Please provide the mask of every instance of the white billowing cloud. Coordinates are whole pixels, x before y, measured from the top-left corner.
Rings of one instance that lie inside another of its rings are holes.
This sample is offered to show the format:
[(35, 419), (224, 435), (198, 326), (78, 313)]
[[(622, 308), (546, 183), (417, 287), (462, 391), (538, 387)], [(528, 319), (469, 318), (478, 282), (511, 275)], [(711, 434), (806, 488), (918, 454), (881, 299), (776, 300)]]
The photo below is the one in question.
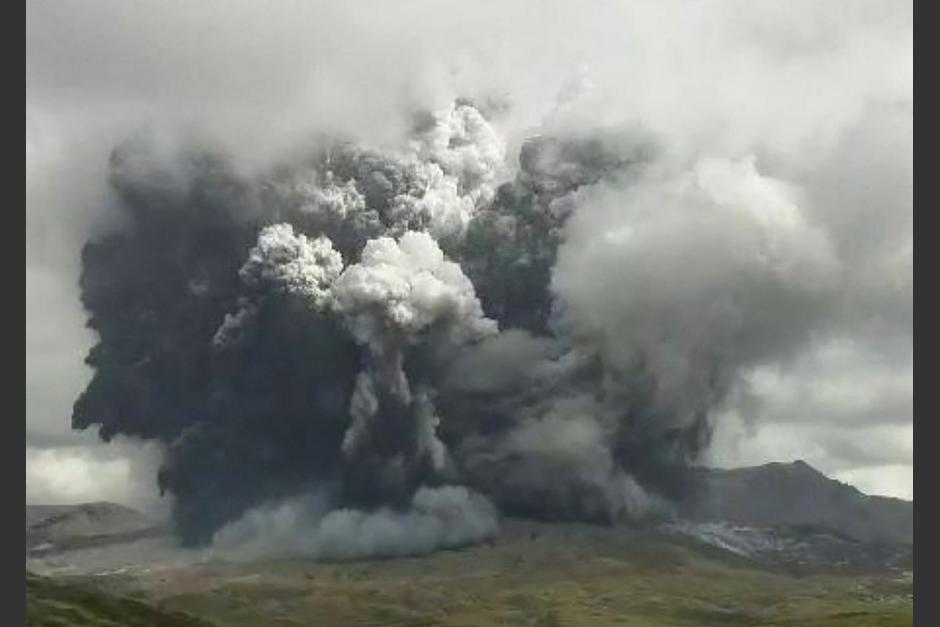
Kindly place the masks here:
[(680, 415), (711, 404), (740, 368), (785, 354), (809, 341), (812, 327), (826, 310), (839, 275), (839, 265), (826, 234), (808, 222), (787, 186), (758, 172), (753, 161), (702, 160), (689, 171), (657, 173), (623, 188), (613, 186), (584, 194), (579, 210), (570, 219), (551, 284), (560, 301), (563, 322), (576, 336), (583, 337), (615, 369), (631, 377), (638, 362), (656, 381), (656, 406)]
[(340, 274), (343, 268), (342, 255), (333, 249), (331, 241), (325, 237), (311, 239), (301, 233), (295, 234), (291, 225), (284, 223), (266, 227), (259, 233), (257, 245), (249, 251), (248, 258), (239, 272), (241, 280), (250, 287), (255, 286), (273, 285), (275, 289), (302, 296), (308, 300), (314, 308), (323, 308), (330, 303), (330, 285)]
[(427, 215), (430, 230), (437, 238), (462, 234), (476, 210), (481, 204), (492, 199), (497, 178), (503, 172), (506, 153), (505, 141), (475, 107), (459, 104), (453, 104), (448, 108), (431, 113), (433, 120), (429, 129), (410, 142), (414, 167), (426, 187), (420, 198), (402, 197), (398, 211), (407, 214)]
[(321, 212), (332, 220), (343, 221), (355, 214), (366, 211), (365, 199), (352, 180), (343, 185), (338, 185), (329, 181), (322, 182), (320, 186), (310, 187), (309, 192), (313, 201), (302, 208), (307, 213)]
[[(419, 388), (414, 395), (402, 365), (406, 349), (424, 340), (424, 334), (437, 331), (445, 342), (458, 346), (493, 336), (498, 329), (495, 322), (486, 318), (472, 284), (458, 264), (447, 259), (436, 241), (426, 232), (406, 231), (397, 241), (387, 236), (367, 241), (359, 262), (343, 269), (343, 259), (326, 236), (312, 240), (295, 232), (290, 224), (277, 224), (263, 228), (239, 275), (247, 287), (268, 287), (304, 298), (315, 311), (332, 311), (343, 318), (355, 339), (368, 348), (371, 360), (363, 373), (359, 374), (349, 406), (353, 420), (344, 439), (343, 450), (351, 455), (379, 409), (378, 390), (392, 394), (403, 405), (410, 406), (419, 429), (420, 447), (429, 454), (435, 467), (442, 468), (446, 461), (446, 450), (435, 434), (438, 421), (429, 392)], [(243, 327), (253, 319), (259, 304), (245, 301), (240, 310), (225, 317), (213, 340), (221, 348), (235, 340)]]
[(483, 338), (496, 332), (496, 323), (485, 317), (473, 286), (458, 264), (447, 259), (434, 239), (424, 232), (407, 232), (397, 241), (387, 237), (376, 238), (365, 245), (360, 263), (348, 267), (335, 282), (332, 290), (335, 310), (345, 316), (355, 337), (364, 344), (383, 345), (387, 333), (404, 335), (405, 341), (414, 341), (419, 333), (443, 322), (446, 333), (458, 342)]
[(474, 201), (479, 202), (482, 195), (489, 191), (500, 173), (506, 154), (504, 139), (476, 107), (455, 103), (446, 108), (432, 113), (433, 122), (427, 132), (420, 134), (411, 144), (419, 159), (432, 161), (439, 164), (446, 173), (458, 177), (461, 188), (468, 191)]
[(422, 389), (414, 397), (403, 367), (404, 352), (408, 347), (421, 341), (424, 334), (436, 331), (442, 341), (458, 346), (479, 341), (498, 332), (496, 323), (485, 317), (472, 283), (458, 264), (447, 259), (436, 241), (425, 232), (407, 231), (396, 241), (388, 237), (375, 238), (366, 243), (359, 263), (347, 267), (332, 286), (333, 310), (343, 316), (353, 336), (370, 351), (371, 363), (357, 379), (350, 405), (352, 420), (343, 442), (343, 451), (350, 455), (362, 440), (379, 408), (376, 392), (377, 388), (391, 394), (404, 404), (411, 406), (419, 430), (420, 448), (429, 455), (435, 468), (442, 468), (446, 462), (446, 448), (435, 435), (439, 422), (430, 395)]
[[(333, 249), (331, 241), (325, 237), (309, 238), (301, 233), (295, 234), (291, 224), (282, 223), (265, 227), (259, 233), (256, 245), (250, 251), (247, 259), (239, 271), (239, 277), (248, 288), (260, 291), (267, 289), (301, 297), (313, 311), (321, 311), (329, 307), (331, 301), (330, 286), (344, 268), (341, 254)], [(216, 347), (223, 348), (237, 341), (241, 334), (254, 318), (257, 312), (258, 303), (244, 297), (237, 312), (227, 314), (211, 340)]]
[[(912, 180), (903, 141), (886, 132), (902, 123), (891, 115), (888, 119), (868, 118), (868, 127), (849, 127), (831, 155), (816, 160), (817, 168), (785, 170), (770, 160), (765, 167), (790, 177), (792, 184), (760, 172), (755, 159), (698, 161), (689, 171), (653, 170), (637, 183), (582, 195), (580, 211), (570, 221), (552, 283), (560, 297), (564, 323), (596, 345), (606, 360), (630, 373), (632, 359), (655, 376), (658, 398), (666, 399), (665, 409), (682, 413), (716, 401), (725, 406), (712, 416), (717, 431), (705, 461), (727, 467), (802, 458), (830, 475), (859, 479), (877, 492), (905, 496), (912, 491), (905, 474), (913, 460), (913, 363)], [(876, 468), (890, 468), (890, 478), (878, 482)], [(848, 154), (861, 146), (862, 156)]]
[[(265, 181), (265, 187), (333, 236), (352, 237), (360, 247), (367, 240), (380, 234), (399, 236), (408, 230), (428, 230), (435, 238), (453, 242), (461, 239), (475, 213), (490, 201), (506, 170), (506, 147), (503, 135), (472, 104), (453, 102), (444, 107), (415, 115), (415, 127), (407, 140), (391, 147), (372, 143), (332, 145), (322, 171), (316, 172), (303, 168), (294, 171), (288, 180)], [(356, 162), (354, 173), (350, 179), (349, 158)], [(384, 197), (384, 202), (374, 203), (377, 196)], [(367, 207), (367, 198), (373, 198), (373, 203)]]
[(275, 555), (300, 555), (323, 560), (343, 560), (376, 557), (424, 554), (440, 548), (452, 548), (476, 543), (497, 533), (499, 525), (498, 512), (485, 497), (462, 486), (444, 486), (435, 488), (422, 487), (415, 493), (409, 509), (402, 511), (383, 509), (372, 512), (350, 509), (325, 511), (323, 499), (310, 495), (255, 509), (217, 532), (213, 538), (212, 551), (219, 557), (230, 559), (250, 559)]

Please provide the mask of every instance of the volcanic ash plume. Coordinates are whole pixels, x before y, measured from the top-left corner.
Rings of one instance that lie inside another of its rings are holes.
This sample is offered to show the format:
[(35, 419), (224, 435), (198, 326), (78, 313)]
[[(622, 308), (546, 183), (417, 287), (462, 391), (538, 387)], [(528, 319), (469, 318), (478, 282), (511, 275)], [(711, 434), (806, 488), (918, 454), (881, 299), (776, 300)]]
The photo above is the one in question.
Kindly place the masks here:
[(196, 147), (161, 156), (139, 140), (114, 149), (110, 180), (128, 221), (83, 251), (82, 297), (100, 341), (87, 357), (96, 374), (75, 406), (74, 427), (99, 426), (103, 438), (124, 434), (162, 441), (168, 450), (158, 481), (174, 498), (174, 517), (182, 540), (250, 553), (281, 550), (331, 558), (405, 554), (478, 541), (496, 532), (499, 513), (565, 520), (630, 521), (668, 513), (670, 499), (683, 489), (682, 472), (708, 444), (713, 410), (727, 397), (745, 368), (779, 358), (805, 340), (826, 315), (839, 268), (826, 236), (806, 221), (791, 190), (758, 172), (752, 161), (711, 160), (685, 165), (659, 161), (650, 141), (539, 134), (522, 143), (516, 167), (506, 160), (506, 144), (494, 124), (472, 105), (460, 101), (442, 111), (417, 116), (410, 137), (397, 148), (378, 149), (329, 140), (258, 175), (240, 175), (218, 154)]
[[(360, 262), (347, 268), (333, 285), (333, 308), (344, 320), (351, 334), (364, 350), (365, 370), (358, 376), (350, 408), (351, 423), (344, 437), (342, 448), (347, 456), (354, 457), (368, 451), (385, 449), (396, 464), (401, 464), (401, 455), (422, 457), (437, 471), (443, 470), (446, 462), (446, 448), (436, 435), (437, 417), (434, 412), (429, 389), (422, 389), (413, 395), (405, 370), (405, 356), (409, 347), (424, 344), (449, 350), (496, 333), (496, 324), (484, 317), (472, 284), (457, 264), (446, 260), (438, 245), (427, 233), (408, 231), (397, 241), (384, 237), (369, 241), (364, 248)], [(403, 423), (410, 423), (400, 444), (395, 444), (396, 436), (403, 431)]]

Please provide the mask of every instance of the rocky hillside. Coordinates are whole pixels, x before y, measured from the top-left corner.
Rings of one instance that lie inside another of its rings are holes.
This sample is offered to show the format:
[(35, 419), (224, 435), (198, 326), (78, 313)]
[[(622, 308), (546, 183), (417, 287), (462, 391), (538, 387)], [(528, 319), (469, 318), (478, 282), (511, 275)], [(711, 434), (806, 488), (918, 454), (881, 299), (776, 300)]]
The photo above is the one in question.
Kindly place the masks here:
[(138, 538), (158, 532), (157, 525), (147, 517), (133, 509), (118, 504), (106, 502), (97, 502), (75, 505), (26, 505), (26, 548), (28, 552), (80, 547), (102, 542)]
[(798, 461), (791, 463), (771, 463), (760, 466), (726, 470), (701, 468), (694, 474), (694, 487), (680, 504), (679, 513), (682, 518), (703, 522), (724, 522), (757, 527), (823, 527), (862, 541), (913, 543), (913, 502), (892, 498), (866, 495), (853, 487), (827, 477), (804, 462)]

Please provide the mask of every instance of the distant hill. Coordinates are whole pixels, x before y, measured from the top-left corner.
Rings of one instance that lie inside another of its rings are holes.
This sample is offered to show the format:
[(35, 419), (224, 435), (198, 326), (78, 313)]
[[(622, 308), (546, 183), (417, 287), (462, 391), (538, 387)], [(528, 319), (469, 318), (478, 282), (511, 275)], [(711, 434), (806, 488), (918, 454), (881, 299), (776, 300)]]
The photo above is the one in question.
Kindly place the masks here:
[(137, 538), (157, 533), (160, 529), (154, 522), (136, 510), (111, 502), (96, 502), (74, 505), (26, 505), (26, 551), (39, 551), (51, 549), (77, 548), (102, 542)]
[(913, 543), (913, 502), (900, 499), (866, 495), (853, 487), (829, 478), (803, 461), (790, 463), (771, 463), (759, 466), (734, 469), (697, 469), (693, 476), (694, 487), (679, 505), (679, 516), (694, 521), (711, 522), (724, 521), (735, 524), (759, 527), (775, 526), (824, 527), (862, 541)]

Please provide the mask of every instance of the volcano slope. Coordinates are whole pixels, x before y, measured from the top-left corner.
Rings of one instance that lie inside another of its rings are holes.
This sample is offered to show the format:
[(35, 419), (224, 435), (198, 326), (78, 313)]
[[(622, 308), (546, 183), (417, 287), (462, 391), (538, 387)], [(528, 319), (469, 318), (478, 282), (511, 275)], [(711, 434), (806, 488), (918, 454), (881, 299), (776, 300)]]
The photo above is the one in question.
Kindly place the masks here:
[[(805, 559), (817, 544), (809, 532), (791, 531), (788, 539), (804, 549), (791, 554), (732, 551), (702, 540), (699, 535), (658, 528), (539, 523), (504, 519), (500, 535), (491, 542), (461, 550), (443, 551), (419, 557), (336, 563), (291, 559), (245, 562), (200, 559), (182, 554), (119, 567), (87, 561), (81, 569), (61, 566), (81, 562), (62, 554), (57, 570), (48, 562), (32, 564), (63, 589), (71, 586), (156, 607), (175, 616), (221, 625), (631, 625), (911, 625), (913, 609), (913, 570), (910, 546), (897, 545), (889, 560), (854, 560), (826, 553), (828, 560)], [(846, 555), (857, 554), (870, 544), (848, 542)]]

